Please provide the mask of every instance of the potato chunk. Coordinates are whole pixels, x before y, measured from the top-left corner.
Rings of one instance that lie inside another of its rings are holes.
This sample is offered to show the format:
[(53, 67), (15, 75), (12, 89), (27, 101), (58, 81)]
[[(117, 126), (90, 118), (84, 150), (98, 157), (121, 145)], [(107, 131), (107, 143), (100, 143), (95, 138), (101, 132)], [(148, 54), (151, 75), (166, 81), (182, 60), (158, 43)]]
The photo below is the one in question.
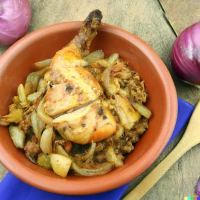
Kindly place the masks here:
[(50, 158), (52, 167), (54, 172), (58, 175), (62, 177), (66, 177), (70, 168), (72, 162), (71, 159), (62, 155), (56, 154), (50, 154)]

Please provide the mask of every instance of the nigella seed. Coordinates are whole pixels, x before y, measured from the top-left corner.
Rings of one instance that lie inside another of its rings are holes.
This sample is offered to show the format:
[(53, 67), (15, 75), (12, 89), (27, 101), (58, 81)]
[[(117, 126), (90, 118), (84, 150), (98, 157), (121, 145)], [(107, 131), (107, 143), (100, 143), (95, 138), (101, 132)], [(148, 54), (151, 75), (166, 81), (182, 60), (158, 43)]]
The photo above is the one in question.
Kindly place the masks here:
[(51, 81), (49, 85), (52, 89), (53, 86), (53, 82)]
[(73, 89), (71, 86), (67, 85), (66, 87), (66, 91), (72, 91)]
[(64, 126), (63, 129), (64, 133), (66, 130), (66, 126)]
[(108, 118), (105, 114), (103, 117), (103, 120), (106, 120)]
[(102, 115), (103, 114), (103, 110), (101, 106), (98, 112), (98, 115)]
[(84, 123), (80, 126), (85, 127), (86, 125)]

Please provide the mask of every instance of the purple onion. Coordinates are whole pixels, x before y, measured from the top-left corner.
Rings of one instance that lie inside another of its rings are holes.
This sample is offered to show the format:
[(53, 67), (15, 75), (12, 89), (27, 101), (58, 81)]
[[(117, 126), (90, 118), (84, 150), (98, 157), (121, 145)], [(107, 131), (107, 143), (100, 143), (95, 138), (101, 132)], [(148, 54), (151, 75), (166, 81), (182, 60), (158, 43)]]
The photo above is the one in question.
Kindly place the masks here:
[(26, 34), (30, 22), (31, 16), (31, 8), (28, 0), (0, 0), (0, 46), (5, 46), (13, 44), (13, 43)]
[(171, 58), (172, 66), (175, 72), (179, 78), (187, 82), (189, 82), (193, 84), (200, 84), (200, 22), (199, 22), (187, 28), (178, 36), (174, 43), (172, 50)]
[(196, 189), (195, 192), (199, 197), (200, 195), (200, 178), (197, 183)]

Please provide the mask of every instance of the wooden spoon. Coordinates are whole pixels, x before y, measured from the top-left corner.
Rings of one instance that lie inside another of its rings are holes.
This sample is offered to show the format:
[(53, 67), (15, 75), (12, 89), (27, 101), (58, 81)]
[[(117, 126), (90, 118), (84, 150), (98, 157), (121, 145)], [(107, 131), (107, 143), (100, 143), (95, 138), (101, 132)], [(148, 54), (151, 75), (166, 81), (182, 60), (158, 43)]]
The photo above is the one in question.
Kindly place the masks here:
[(200, 102), (199, 102), (194, 111), (188, 125), (186, 130), (182, 138), (178, 144), (168, 156), (161, 162), (143, 179), (128, 195), (123, 198), (123, 200), (140, 200), (151, 188), (167, 171), (181, 156), (194, 146), (200, 143)]

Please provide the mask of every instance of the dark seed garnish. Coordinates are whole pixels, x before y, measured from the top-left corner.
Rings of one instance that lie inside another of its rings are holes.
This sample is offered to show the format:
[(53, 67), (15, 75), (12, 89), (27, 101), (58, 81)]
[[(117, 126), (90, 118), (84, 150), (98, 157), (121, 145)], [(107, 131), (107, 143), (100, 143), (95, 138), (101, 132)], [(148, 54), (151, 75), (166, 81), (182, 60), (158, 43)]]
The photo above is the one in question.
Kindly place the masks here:
[(72, 91), (73, 89), (71, 86), (67, 85), (66, 88), (67, 91)]
[(53, 82), (51, 81), (49, 85), (52, 89), (53, 86)]
[(104, 120), (108, 118), (105, 114), (103, 117), (103, 121)]
[(100, 107), (98, 113), (100, 115), (104, 114), (103, 113), (103, 111), (102, 107)]

